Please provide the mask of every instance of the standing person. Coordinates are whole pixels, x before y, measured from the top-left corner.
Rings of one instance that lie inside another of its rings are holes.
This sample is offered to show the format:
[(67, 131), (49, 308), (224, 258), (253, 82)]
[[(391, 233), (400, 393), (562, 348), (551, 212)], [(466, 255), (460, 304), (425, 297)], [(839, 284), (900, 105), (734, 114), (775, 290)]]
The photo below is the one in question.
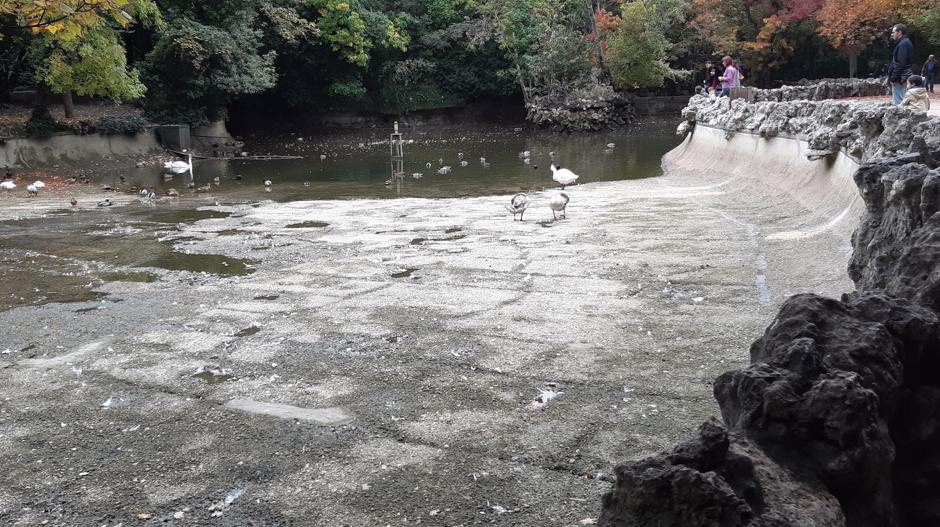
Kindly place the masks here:
[(721, 77), (721, 84), (722, 88), (721, 92), (721, 96), (730, 96), (731, 88), (738, 87), (740, 86), (740, 80), (738, 72), (733, 65), (731, 56), (724, 56), (721, 63), (725, 66), (724, 72)]
[(733, 64), (738, 73), (739, 86), (743, 86), (746, 78), (745, 70), (739, 61), (735, 60)]
[(926, 87), (928, 92), (934, 93), (934, 81), (940, 67), (938, 66), (938, 62), (932, 53), (922, 67), (921, 75), (925, 78)]
[(717, 90), (718, 90), (720, 81), (717, 66), (711, 61), (706, 61), (705, 71), (706, 81), (705, 83), (706, 95), (715, 95)]
[(892, 99), (895, 105), (899, 105), (902, 101), (906, 91), (906, 81), (912, 75), (911, 64), (913, 53), (913, 46), (910, 40), (907, 36), (907, 28), (905, 24), (895, 24), (892, 29), (891, 37), (897, 42), (892, 53), (892, 62), (889, 69), (888, 79), (891, 85)]

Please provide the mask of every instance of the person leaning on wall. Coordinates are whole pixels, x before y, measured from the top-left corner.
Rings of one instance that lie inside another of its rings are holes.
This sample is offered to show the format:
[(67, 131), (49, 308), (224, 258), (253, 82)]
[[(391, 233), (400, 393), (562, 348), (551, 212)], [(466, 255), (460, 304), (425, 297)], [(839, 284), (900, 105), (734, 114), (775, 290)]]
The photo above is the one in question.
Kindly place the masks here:
[(899, 105), (903, 100), (906, 90), (906, 83), (909, 77), (912, 75), (911, 64), (913, 53), (913, 46), (910, 40), (907, 36), (907, 27), (903, 24), (896, 24), (892, 27), (891, 38), (897, 42), (894, 48), (892, 55), (892, 61), (889, 68), (888, 79), (891, 87), (892, 99), (894, 104)]

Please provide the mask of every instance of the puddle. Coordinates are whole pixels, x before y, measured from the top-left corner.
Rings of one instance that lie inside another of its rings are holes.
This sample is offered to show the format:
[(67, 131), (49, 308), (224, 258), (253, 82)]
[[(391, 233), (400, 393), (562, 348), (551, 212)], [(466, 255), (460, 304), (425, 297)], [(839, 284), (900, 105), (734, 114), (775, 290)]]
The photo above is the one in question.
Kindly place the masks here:
[(418, 270), (417, 268), (409, 268), (401, 270), (391, 273), (391, 278), (407, 278), (412, 276), (414, 272)]
[(423, 245), (427, 240), (427, 238), (416, 238), (412, 240), (411, 240), (410, 244), (413, 245)]
[(191, 254), (169, 251), (158, 255), (148, 260), (135, 264), (134, 267), (152, 267), (174, 271), (204, 272), (218, 275), (223, 277), (244, 276), (251, 274), (255, 270), (250, 266), (255, 262), (245, 259), (238, 259), (220, 255), (210, 254)]
[(238, 380), (237, 377), (223, 369), (208, 369), (202, 368), (203, 371), (198, 372), (191, 377), (200, 379), (211, 385), (214, 384), (221, 384), (227, 382)]
[(252, 299), (255, 300), (266, 301), (270, 301), (278, 299), (281, 296), (277, 294), (272, 294), (268, 295), (262, 295), (256, 296)]
[(300, 223), (292, 224), (287, 225), (286, 228), (324, 228), (330, 225), (329, 223), (320, 221), (308, 221)]
[(254, 335), (261, 331), (260, 327), (252, 326), (251, 327), (241, 330), (234, 334), (234, 336), (239, 338)]
[(156, 281), (157, 277), (155, 274), (147, 272), (109, 272), (107, 273), (101, 273), (100, 278), (106, 282), (121, 282), (144, 283), (151, 283)]
[(135, 213), (155, 222), (172, 224), (183, 223), (191, 223), (202, 220), (209, 219), (226, 218), (230, 217), (233, 213), (210, 210), (183, 210), (149, 211)]

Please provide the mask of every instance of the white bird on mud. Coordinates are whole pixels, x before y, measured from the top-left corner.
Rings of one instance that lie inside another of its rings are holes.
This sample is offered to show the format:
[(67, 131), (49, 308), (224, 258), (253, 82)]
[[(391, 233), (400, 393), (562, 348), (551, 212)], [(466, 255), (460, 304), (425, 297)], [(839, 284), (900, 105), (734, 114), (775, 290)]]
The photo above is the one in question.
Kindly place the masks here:
[(34, 197), (39, 194), (38, 193), (38, 188), (34, 185), (36, 184), (31, 184), (26, 187), (28, 197)]
[(552, 196), (549, 205), (553, 212), (553, 218), (557, 220), (556, 212), (562, 213), (562, 218), (566, 218), (566, 207), (570, 200), (569, 196), (566, 193), (560, 192)]
[(187, 161), (178, 160), (166, 162), (164, 164), (164, 168), (174, 173), (179, 174), (192, 170), (192, 155), (190, 152), (187, 156)]
[(4, 189), (5, 190), (12, 190), (16, 188), (16, 186), (13, 182), (12, 180), (5, 180), (1, 182), (0, 183), (0, 188)]
[(529, 204), (529, 199), (527, 195), (523, 193), (518, 193), (511, 200), (510, 205), (507, 205), (507, 209), (513, 214), (513, 219), (515, 222), (515, 216), (519, 214), (519, 221), (523, 221), (523, 215)]
[(38, 189), (44, 188), (46, 186), (42, 181), (38, 180), (34, 182), (33, 185), (34, 186)]
[(568, 169), (556, 167), (556, 165), (550, 165), (553, 175), (553, 179), (561, 185), (562, 190), (564, 190), (565, 186), (574, 184), (577, 180), (579, 176)]

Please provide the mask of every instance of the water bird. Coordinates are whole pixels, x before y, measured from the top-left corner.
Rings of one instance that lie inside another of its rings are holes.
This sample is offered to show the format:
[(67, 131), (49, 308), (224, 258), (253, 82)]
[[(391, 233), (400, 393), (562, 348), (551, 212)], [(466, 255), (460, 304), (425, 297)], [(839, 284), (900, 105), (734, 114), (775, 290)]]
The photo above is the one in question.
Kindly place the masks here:
[(0, 188), (4, 189), (5, 190), (12, 190), (16, 188), (16, 185), (10, 180), (3, 180), (0, 184)]
[(565, 186), (574, 184), (579, 177), (579, 176), (568, 169), (556, 167), (555, 164), (550, 165), (553, 175), (553, 179), (561, 185), (562, 190), (564, 190)]
[(138, 194), (142, 196), (147, 196), (148, 194), (148, 189), (145, 187), (144, 187), (139, 190)]
[(220, 183), (221, 180), (219, 176), (217, 176), (213, 178), (213, 182), (217, 184)]
[(77, 182), (77, 178), (73, 176), (71, 176), (66, 179), (67, 184), (73, 184)]
[(170, 197), (176, 198), (180, 198), (180, 194), (175, 188), (171, 188), (166, 191), (166, 195)]
[(37, 180), (32, 184), (38, 189), (40, 189), (45, 187), (46, 186), (45, 183), (39, 180)]
[(523, 158), (523, 159), (528, 158), (531, 156), (531, 152), (527, 150), (525, 151), (523, 151), (518, 154), (518, 157)]
[(393, 181), (392, 179), (388, 179), (384, 181), (385, 186), (389, 186), (393, 185)]
[(427, 162), (426, 164), (426, 168), (428, 169), (432, 168), (432, 164), (431, 162)]
[(179, 174), (192, 170), (192, 156), (190, 152), (187, 156), (187, 161), (176, 160), (167, 162), (164, 163), (164, 168), (174, 173)]
[(265, 179), (264, 184), (267, 187), (271, 187), (272, 185), (272, 181), (270, 180), (266, 180)]
[(38, 188), (33, 184), (31, 184), (26, 187), (28, 197), (33, 197), (37, 195), (38, 195)]
[(461, 152), (458, 152), (457, 157), (462, 160), (464, 156), (465, 155)]
[(557, 219), (556, 212), (560, 212), (563, 218), (566, 218), (566, 207), (570, 200), (569, 196), (566, 193), (560, 192), (552, 196), (550, 200), (549, 205), (553, 213), (553, 219)]
[(311, 182), (307, 181), (306, 180), (303, 184), (304, 187), (309, 187), (311, 186)]
[(321, 154), (319, 157), (321, 161), (328, 159), (326, 158), (328, 157), (324, 154)]
[(437, 171), (438, 174), (444, 175), (450, 173), (451, 171), (452, 170), (450, 166), (441, 166)]
[(480, 157), (480, 162), (481, 164), (485, 164), (486, 162), (486, 158), (484, 157)]
[(615, 143), (607, 143), (606, 146), (608, 149), (612, 149), (615, 148)]
[(74, 207), (75, 206), (76, 206), (78, 202), (77, 201), (73, 196), (70, 200), (70, 205)]
[(513, 214), (513, 219), (515, 222), (515, 216), (518, 214), (520, 218), (519, 221), (523, 221), (523, 215), (529, 204), (529, 199), (527, 195), (523, 193), (517, 193), (511, 200), (510, 205), (507, 205), (507, 209)]
[(97, 203), (98, 208), (99, 207), (109, 207), (113, 205), (113, 204), (110, 199), (104, 199), (106, 200)]
[(417, 172), (412, 174), (413, 179), (419, 179), (423, 177), (423, 174), (421, 173), (417, 173)]
[(468, 166), (468, 162), (464, 160), (460, 161), (460, 167), (464, 167)]

